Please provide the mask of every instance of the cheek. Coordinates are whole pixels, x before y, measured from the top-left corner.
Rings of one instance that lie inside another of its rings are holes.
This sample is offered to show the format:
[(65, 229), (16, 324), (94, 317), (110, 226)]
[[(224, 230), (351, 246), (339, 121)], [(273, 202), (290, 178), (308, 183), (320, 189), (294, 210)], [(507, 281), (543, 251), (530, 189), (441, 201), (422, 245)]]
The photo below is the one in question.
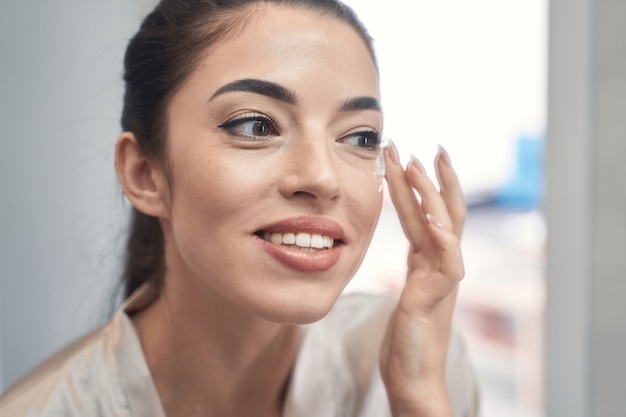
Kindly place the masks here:
[(220, 152), (221, 157), (204, 158), (177, 165), (172, 171), (172, 212), (171, 219), (172, 237), (176, 250), (187, 265), (198, 275), (205, 276), (213, 269), (228, 264), (227, 259), (232, 263), (231, 256), (236, 256), (241, 248), (237, 246), (241, 238), (252, 233), (258, 224), (258, 219), (253, 215), (258, 211), (267, 210), (267, 203), (263, 197), (269, 193), (263, 175), (255, 175), (256, 167), (242, 162), (237, 158), (227, 158)]
[[(355, 172), (350, 176), (351, 180), (347, 186), (347, 192), (350, 202), (350, 211), (349, 215), (353, 215), (359, 219), (362, 228), (372, 234), (379, 217), (381, 211), (383, 200), (383, 194), (381, 186), (381, 180), (374, 175), (374, 171), (372, 168), (372, 172), (366, 172), (360, 171), (358, 176)], [(361, 179), (355, 181), (356, 177)]]
[(173, 171), (173, 203), (183, 207), (176, 207), (180, 210), (195, 209), (217, 213), (205, 213), (218, 215), (221, 210), (226, 214), (236, 212), (238, 208), (246, 207), (257, 198), (265, 180), (262, 170), (258, 163), (248, 163), (240, 158), (229, 158), (221, 152), (222, 157), (214, 157), (191, 160)]
[(368, 207), (366, 208), (368, 215), (368, 219), (370, 230), (370, 235), (372, 234), (377, 223), (381, 212), (383, 200), (383, 193), (378, 189), (381, 189), (377, 185), (375, 194), (371, 195), (368, 201)]

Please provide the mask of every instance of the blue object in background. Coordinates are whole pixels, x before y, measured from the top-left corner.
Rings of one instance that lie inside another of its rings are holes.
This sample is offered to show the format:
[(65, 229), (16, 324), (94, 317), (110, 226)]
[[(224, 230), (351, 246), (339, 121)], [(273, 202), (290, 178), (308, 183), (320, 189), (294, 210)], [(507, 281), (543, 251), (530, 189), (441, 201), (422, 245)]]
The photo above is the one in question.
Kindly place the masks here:
[(514, 173), (511, 179), (501, 188), (494, 193), (493, 198), (493, 203), (500, 206), (518, 210), (532, 210), (538, 208), (542, 201), (543, 189), (543, 169), (542, 171), (544, 143), (543, 137), (533, 136), (522, 136), (517, 140), (516, 159), (516, 164)]

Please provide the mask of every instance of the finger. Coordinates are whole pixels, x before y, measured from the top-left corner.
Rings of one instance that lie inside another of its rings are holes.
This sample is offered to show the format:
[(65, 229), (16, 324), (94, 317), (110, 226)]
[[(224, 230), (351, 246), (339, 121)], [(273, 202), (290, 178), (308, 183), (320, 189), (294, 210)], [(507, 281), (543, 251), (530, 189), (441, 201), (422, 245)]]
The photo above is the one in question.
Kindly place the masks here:
[(389, 186), (390, 195), (397, 212), (405, 234), (411, 245), (417, 249), (421, 248), (424, 232), (424, 215), (420, 205), (411, 187), (407, 182), (404, 170), (400, 163), (396, 147), (392, 142), (385, 150), (384, 154), (386, 166), (386, 179)]
[(447, 228), (453, 230), (452, 220), (449, 215), (446, 204), (442, 196), (425, 172), (420, 162), (412, 155), (412, 159), (407, 168), (405, 176), (409, 185), (415, 188), (422, 198), (422, 211), (426, 214), (432, 215), (439, 219), (442, 225)]
[(445, 227), (439, 219), (432, 215), (428, 215), (428, 230), (433, 241), (439, 249), (439, 271), (446, 277), (454, 282), (457, 282), (464, 277), (464, 266), (459, 238), (452, 230)]
[(446, 323), (452, 314), (459, 286), (459, 280), (442, 276), (438, 276), (430, 280), (416, 280), (408, 279), (401, 295), (400, 306), (404, 311), (423, 312), (430, 313), (436, 309), (441, 314), (439, 323)]
[(443, 147), (439, 145), (439, 151), (435, 159), (435, 169), (441, 191), (442, 197), (446, 204), (449, 215), (451, 219), (454, 232), (459, 238), (461, 236), (463, 227), (467, 214), (467, 210), (464, 197), (456, 173), (452, 167), (449, 155)]

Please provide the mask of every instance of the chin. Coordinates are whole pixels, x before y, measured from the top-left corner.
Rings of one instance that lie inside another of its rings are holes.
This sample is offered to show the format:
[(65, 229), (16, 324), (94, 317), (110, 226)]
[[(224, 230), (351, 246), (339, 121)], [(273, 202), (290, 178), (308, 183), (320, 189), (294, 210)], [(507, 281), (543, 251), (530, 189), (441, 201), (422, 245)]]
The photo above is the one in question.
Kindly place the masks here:
[(340, 294), (332, 295), (326, 294), (319, 296), (315, 296), (308, 293), (297, 296), (286, 297), (266, 303), (255, 310), (258, 315), (264, 319), (275, 323), (300, 325), (309, 324), (320, 320), (328, 314), (334, 305)]

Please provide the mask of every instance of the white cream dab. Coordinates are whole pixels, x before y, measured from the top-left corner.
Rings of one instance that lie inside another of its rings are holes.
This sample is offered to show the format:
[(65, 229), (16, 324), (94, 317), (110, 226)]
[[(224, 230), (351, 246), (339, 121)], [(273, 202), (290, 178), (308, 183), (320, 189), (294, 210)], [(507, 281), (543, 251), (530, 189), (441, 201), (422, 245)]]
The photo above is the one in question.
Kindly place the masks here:
[(381, 147), (375, 161), (375, 168), (374, 177), (379, 184), (378, 192), (383, 192), (383, 181), (385, 177), (386, 172), (386, 168), (383, 155), (384, 147)]

